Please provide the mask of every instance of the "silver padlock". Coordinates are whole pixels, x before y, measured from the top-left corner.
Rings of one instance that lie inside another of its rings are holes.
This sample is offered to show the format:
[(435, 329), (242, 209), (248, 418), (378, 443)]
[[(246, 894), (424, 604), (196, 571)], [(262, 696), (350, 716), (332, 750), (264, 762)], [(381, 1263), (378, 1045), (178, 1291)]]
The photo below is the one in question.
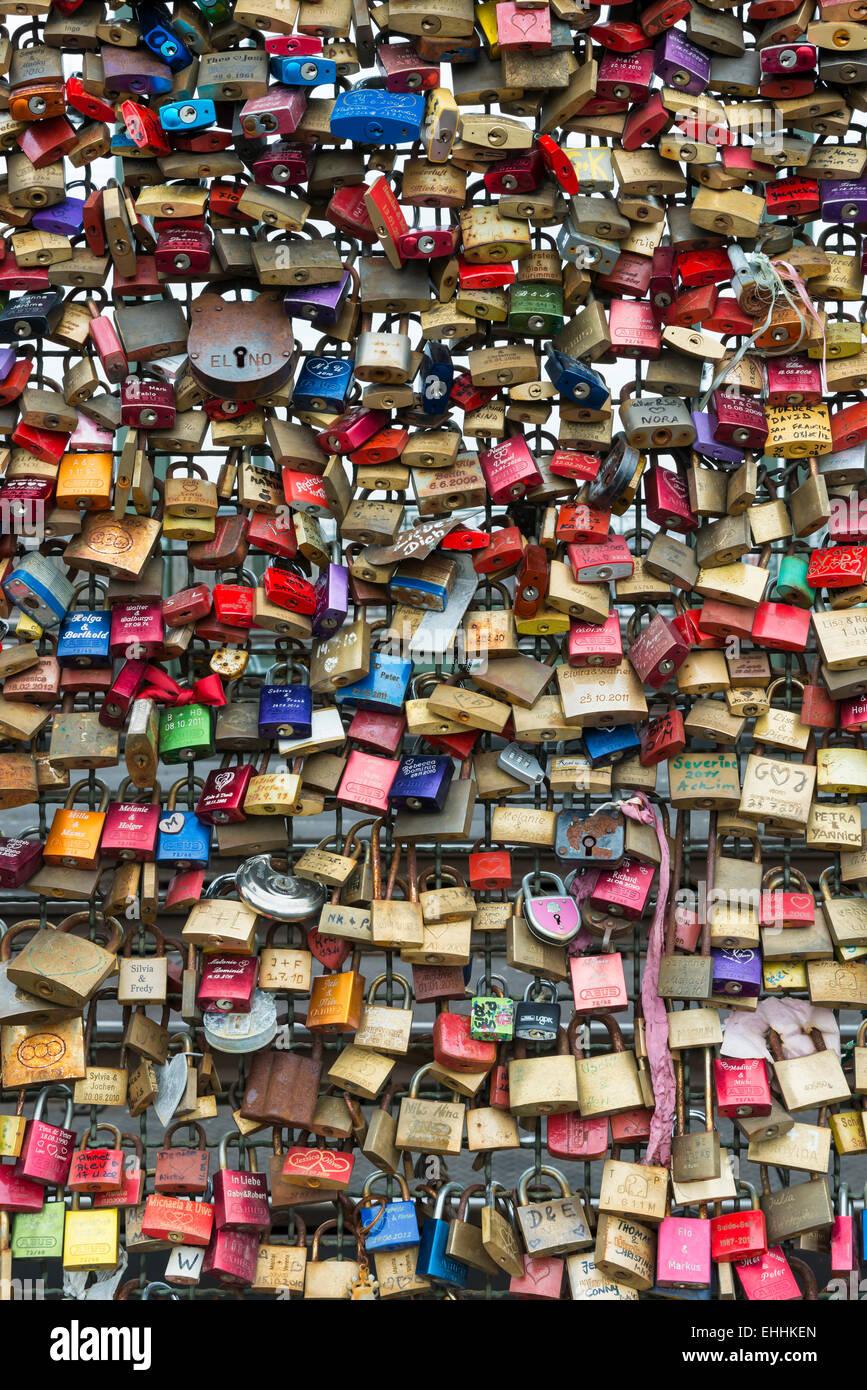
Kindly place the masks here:
[(362, 330), (359, 336), (355, 359), (355, 375), (358, 380), (365, 382), (399, 384), (409, 382), (411, 370), (411, 346), (407, 331), (408, 318), (401, 318), (398, 333), (371, 330), (369, 315), (362, 318)]
[(696, 433), (686, 402), (679, 398), (663, 397), (647, 397), (637, 400), (625, 401), (625, 392), (634, 388), (624, 388), (624, 394), (621, 398), (620, 416), (628, 442), (633, 448), (651, 450), (687, 447), (695, 441)]
[(235, 879), (239, 895), (246, 904), (262, 915), (282, 921), (297, 922), (318, 915), (325, 902), (326, 892), (322, 885), (317, 882), (295, 877), (286, 869), (280, 867), (280, 859), (270, 854), (260, 854), (245, 860), (239, 867)]
[(537, 759), (525, 751), (515, 742), (511, 742), (498, 753), (497, 766), (528, 786), (533, 787), (541, 785), (545, 779), (545, 774)]

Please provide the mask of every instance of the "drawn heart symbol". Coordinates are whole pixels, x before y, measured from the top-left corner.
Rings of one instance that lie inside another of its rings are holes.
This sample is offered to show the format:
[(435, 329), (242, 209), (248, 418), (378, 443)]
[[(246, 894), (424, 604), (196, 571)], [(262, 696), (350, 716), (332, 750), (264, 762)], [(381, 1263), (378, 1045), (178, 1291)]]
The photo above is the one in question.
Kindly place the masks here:
[(777, 786), (783, 786), (788, 782), (790, 770), (786, 765), (781, 766), (776, 764), (771, 767), (770, 772), (772, 782)]
[(537, 26), (537, 16), (532, 12), (525, 11), (515, 15), (512, 22), (524, 35)]
[(351, 943), (344, 939), (320, 933), (317, 928), (310, 928), (307, 933), (307, 946), (317, 960), (329, 969), (338, 970), (351, 954)]
[(526, 1260), (524, 1275), (535, 1286), (544, 1281), (549, 1275), (551, 1271), (551, 1260)]

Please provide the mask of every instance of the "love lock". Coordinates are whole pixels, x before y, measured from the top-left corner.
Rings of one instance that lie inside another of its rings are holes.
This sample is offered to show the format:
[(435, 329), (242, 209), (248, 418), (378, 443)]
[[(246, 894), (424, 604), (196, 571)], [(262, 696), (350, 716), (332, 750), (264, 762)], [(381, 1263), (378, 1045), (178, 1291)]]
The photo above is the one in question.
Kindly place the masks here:
[(236, 882), (240, 898), (259, 914), (281, 921), (296, 922), (318, 915), (327, 898), (325, 888), (317, 882), (296, 877), (274, 866), (287, 861), (278, 856), (263, 854), (245, 860), (237, 870)]
[(193, 304), (188, 342), (190, 366), (193, 376), (211, 395), (232, 400), (248, 400), (270, 395), (291, 377), (294, 367), (294, 336), (280, 296), (261, 294), (253, 301), (232, 301), (205, 294)]
[(555, 838), (556, 853), (559, 858), (584, 864), (614, 866), (621, 862), (625, 854), (625, 830), (623, 817), (616, 803), (606, 803), (588, 817), (576, 817), (573, 811), (567, 808), (558, 813)]
[[(528, 873), (522, 881), (522, 890), (524, 897), (523, 909), (527, 925), (532, 934), (542, 941), (565, 945), (576, 937), (582, 925), (577, 903), (568, 893), (562, 880), (555, 874), (542, 870), (539, 874)], [(532, 896), (531, 885), (534, 879), (556, 885), (556, 894), (541, 896)]]
[(255, 1052), (269, 1044), (276, 1037), (277, 1027), (276, 996), (257, 989), (252, 996), (250, 1011), (245, 1013), (230, 1013), (206, 1012), (202, 1015), (205, 1038), (208, 1046), (219, 1051), (231, 1053), (246, 1053)]

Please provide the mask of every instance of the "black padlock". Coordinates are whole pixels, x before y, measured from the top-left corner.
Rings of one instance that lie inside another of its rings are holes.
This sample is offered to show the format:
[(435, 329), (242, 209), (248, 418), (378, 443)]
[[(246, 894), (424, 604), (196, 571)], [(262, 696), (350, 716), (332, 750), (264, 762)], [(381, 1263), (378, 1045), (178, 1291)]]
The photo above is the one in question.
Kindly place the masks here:
[(19, 341), (28, 338), (41, 338), (50, 334), (59, 322), (63, 312), (64, 296), (60, 290), (46, 290), (26, 294), (8, 303), (0, 315), (0, 342)]
[[(531, 981), (527, 987), (523, 1000), (517, 1003), (515, 1013), (514, 1037), (529, 1041), (550, 1043), (556, 1040), (561, 1017), (561, 1009), (557, 999), (556, 985), (549, 980)], [(550, 992), (550, 999), (537, 997), (547, 991)]]

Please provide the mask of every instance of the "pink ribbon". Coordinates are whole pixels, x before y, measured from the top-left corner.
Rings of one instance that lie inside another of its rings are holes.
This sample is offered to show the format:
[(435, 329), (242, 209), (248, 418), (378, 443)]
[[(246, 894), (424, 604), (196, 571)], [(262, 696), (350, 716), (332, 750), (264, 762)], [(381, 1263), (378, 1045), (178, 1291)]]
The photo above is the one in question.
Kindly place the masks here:
[[(655, 1103), (647, 1146), (642, 1163), (667, 1165), (670, 1157), (672, 1127), (675, 1111), (675, 1077), (668, 1045), (668, 1020), (664, 1002), (658, 995), (658, 975), (664, 944), (664, 925), (670, 880), (670, 858), (668, 842), (658, 810), (642, 792), (636, 792), (630, 799), (620, 803), (620, 808), (627, 817), (654, 827), (660, 850), (659, 880), (655, 910), (649, 931), (645, 967), (642, 978), (641, 993), (647, 1051)], [(579, 905), (595, 890), (600, 870), (589, 870), (573, 880), (569, 891)], [(591, 942), (590, 932), (584, 926), (569, 947), (569, 955), (579, 955)]]
[(777, 259), (774, 264), (779, 270), (783, 270), (799, 298), (802, 302), (807, 313), (815, 322), (821, 333), (822, 339), (821, 380), (823, 395), (828, 395), (828, 390), (826, 374), (826, 360), (827, 352), (825, 328), (807, 292), (802, 277), (790, 263), (781, 259)]

